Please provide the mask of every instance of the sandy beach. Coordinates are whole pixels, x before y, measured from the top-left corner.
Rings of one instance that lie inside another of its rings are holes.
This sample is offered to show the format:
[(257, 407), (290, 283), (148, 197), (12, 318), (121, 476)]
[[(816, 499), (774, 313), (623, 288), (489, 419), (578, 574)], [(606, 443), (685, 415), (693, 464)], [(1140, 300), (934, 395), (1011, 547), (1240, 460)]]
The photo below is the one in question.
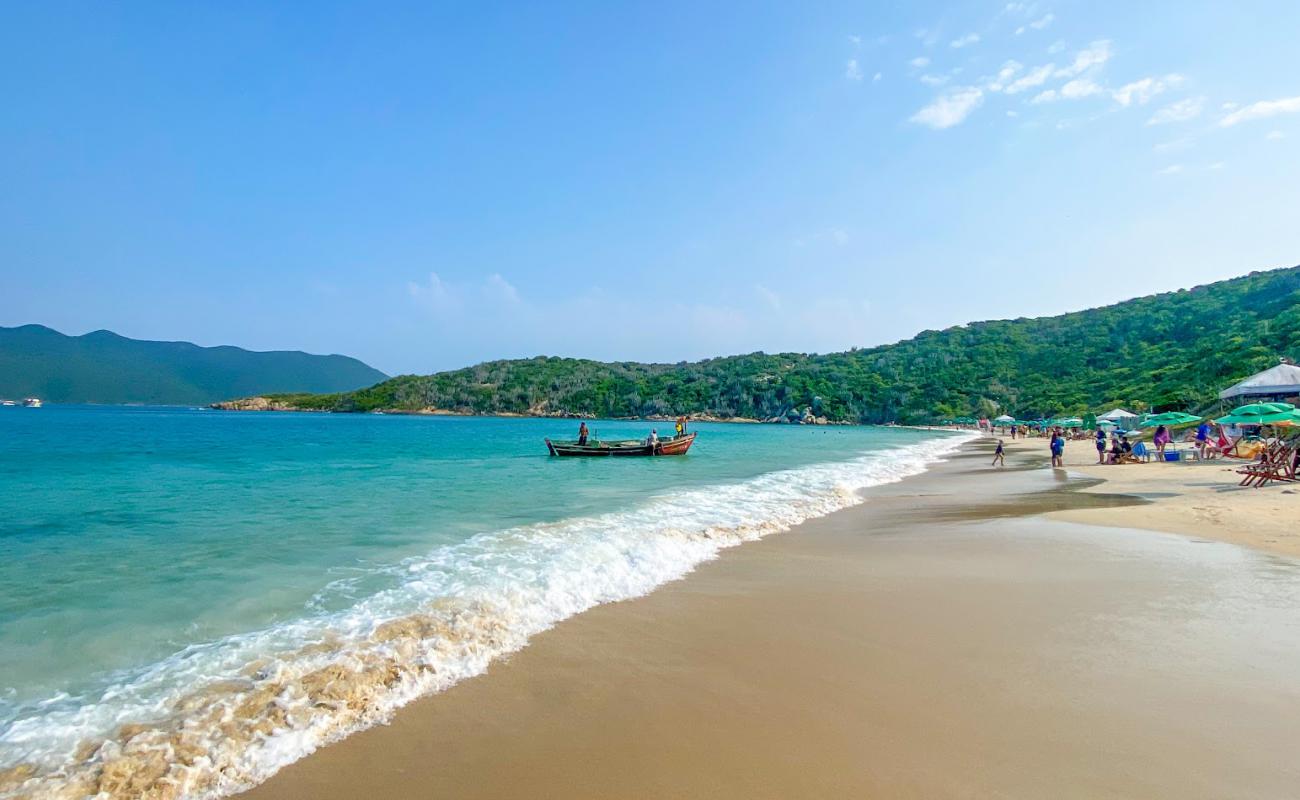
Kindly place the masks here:
[(390, 725), (357, 734), (285, 769), (245, 798), (305, 798), (988, 797), (1277, 798), (1293, 796), (1300, 774), (1293, 743), (1300, 741), (1300, 562), (1282, 525), (1237, 524), (1236, 520), (1298, 505), (1285, 486), (1239, 494), (1219, 464), (1085, 468), (1088, 442), (1067, 448), (1068, 470), (1046, 470), (1046, 444), (1033, 439), (1009, 449), (1007, 469), (988, 469), (992, 443), (986, 438), (924, 475), (868, 491), (867, 503), (734, 550), (645, 598), (596, 608), (535, 638), (529, 647), (486, 673), (400, 711)]

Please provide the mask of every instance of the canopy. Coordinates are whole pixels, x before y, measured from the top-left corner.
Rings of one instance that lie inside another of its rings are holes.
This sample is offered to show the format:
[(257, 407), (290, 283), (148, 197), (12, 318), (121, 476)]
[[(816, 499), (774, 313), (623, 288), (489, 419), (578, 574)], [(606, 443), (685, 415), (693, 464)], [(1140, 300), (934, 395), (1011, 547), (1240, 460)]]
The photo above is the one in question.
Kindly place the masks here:
[(1015, 418), (1009, 415), (1004, 414), (995, 418), (993, 421), (995, 423), (1000, 423), (1011, 424), (1015, 422)]
[(1118, 407), (1098, 416), (1098, 420), (1118, 421), (1122, 419), (1139, 417), (1137, 415)]
[(1300, 395), (1300, 366), (1283, 363), (1253, 375), (1219, 393), (1220, 399), (1227, 399), (1251, 396), (1263, 396), (1278, 395), (1287, 396)]
[(1237, 407), (1229, 414), (1216, 420), (1219, 424), (1252, 425), (1259, 425), (1283, 423), (1290, 424), (1299, 416), (1293, 405), (1286, 403), (1253, 403)]
[(1168, 426), (1175, 426), (1188, 424), (1201, 421), (1202, 417), (1192, 415), (1181, 412), (1164, 412), (1164, 413), (1153, 415), (1148, 417), (1140, 423), (1139, 427), (1145, 428), (1156, 427), (1161, 425)]

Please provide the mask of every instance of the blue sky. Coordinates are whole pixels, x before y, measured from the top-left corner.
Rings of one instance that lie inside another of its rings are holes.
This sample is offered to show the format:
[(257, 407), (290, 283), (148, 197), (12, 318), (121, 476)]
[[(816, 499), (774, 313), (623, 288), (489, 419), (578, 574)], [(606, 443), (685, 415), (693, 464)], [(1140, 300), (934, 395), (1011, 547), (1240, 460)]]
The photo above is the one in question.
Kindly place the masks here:
[(756, 350), (826, 351), (878, 344), (970, 320), (1049, 314), (1300, 262), (1300, 73), (1293, 63), (1300, 4), (1078, 2), (635, 4), (28, 3), (0, 1), (0, 325), (40, 322), (74, 334), (105, 327), (134, 337), (353, 354), (388, 372), (426, 372), (494, 358), (551, 354), (672, 361)]

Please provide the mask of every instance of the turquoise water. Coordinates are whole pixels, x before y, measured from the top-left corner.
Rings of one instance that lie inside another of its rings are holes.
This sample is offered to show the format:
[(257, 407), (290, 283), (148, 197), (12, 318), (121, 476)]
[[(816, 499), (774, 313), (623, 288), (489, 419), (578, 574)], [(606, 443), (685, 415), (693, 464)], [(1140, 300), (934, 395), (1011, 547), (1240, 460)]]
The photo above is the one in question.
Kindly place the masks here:
[[(189, 409), (50, 406), (42, 409), (0, 408), (0, 768), (24, 762), (46, 774), (96, 768), (105, 761), (190, 736), (212, 748), (211, 764), (177, 763), (191, 796), (219, 795), (256, 781), (321, 743), (381, 718), (395, 706), (482, 670), (493, 657), (523, 646), (528, 636), (592, 605), (642, 594), (729, 546), (856, 502), (853, 490), (917, 471), (956, 441), (941, 434), (892, 429), (698, 424), (699, 438), (688, 457), (651, 459), (552, 459), (545, 454), (543, 437), (573, 438), (577, 423), (565, 420), (235, 413)], [(591, 428), (607, 438), (643, 437), (651, 423), (598, 421)], [(249, 719), (247, 737), (203, 728), (234, 709)], [(123, 724), (153, 726), (152, 732), (122, 741)], [(273, 695), (276, 703), (252, 707), (247, 698)]]

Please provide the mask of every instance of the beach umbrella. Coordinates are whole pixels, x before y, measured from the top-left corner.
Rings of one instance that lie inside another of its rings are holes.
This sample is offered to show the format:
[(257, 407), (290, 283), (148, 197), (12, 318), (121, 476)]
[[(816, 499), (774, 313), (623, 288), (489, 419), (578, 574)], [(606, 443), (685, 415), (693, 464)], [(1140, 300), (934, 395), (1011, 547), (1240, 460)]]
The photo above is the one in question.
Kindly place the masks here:
[(1296, 418), (1297, 413), (1292, 405), (1283, 403), (1254, 403), (1238, 407), (1227, 415), (1216, 420), (1219, 424), (1244, 425), (1269, 425), (1281, 422), (1289, 422)]
[(1202, 421), (1202, 417), (1192, 415), (1181, 412), (1162, 412), (1164, 413), (1153, 415), (1148, 417), (1139, 424), (1139, 427), (1144, 428), (1156, 427), (1161, 425), (1170, 426), (1183, 425)]

